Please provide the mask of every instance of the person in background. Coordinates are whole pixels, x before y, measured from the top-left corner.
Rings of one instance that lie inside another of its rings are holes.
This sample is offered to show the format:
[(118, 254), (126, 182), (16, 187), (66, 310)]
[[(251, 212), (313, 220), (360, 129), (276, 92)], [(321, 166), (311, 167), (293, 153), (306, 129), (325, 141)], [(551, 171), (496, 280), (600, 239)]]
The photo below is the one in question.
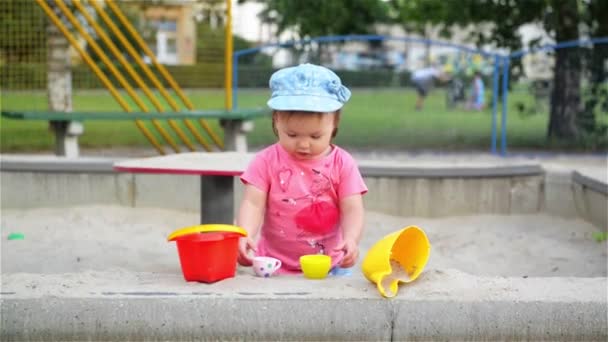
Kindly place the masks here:
[(446, 81), (450, 78), (446, 74), (442, 72), (438, 65), (432, 65), (432, 66), (414, 71), (411, 77), (412, 82), (417, 92), (417, 99), (415, 107), (418, 111), (423, 109), (425, 99), (426, 98), (431, 88), (434, 86), (435, 82), (442, 81), (440, 82)]
[(471, 90), (471, 95), (468, 103), (467, 108), (471, 110), (483, 110), (485, 106), (484, 84), (480, 70), (475, 70), (474, 77), (472, 81)]
[(298, 257), (308, 254), (325, 254), (331, 256), (333, 271), (353, 267), (359, 255), (359, 244), (363, 230), (364, 210), (362, 196), (368, 191), (354, 159), (346, 150), (333, 144), (332, 140), (337, 134), (342, 107), (349, 100), (351, 93), (336, 74), (327, 68), (311, 64), (303, 64), (276, 71), (270, 79), (271, 96), (267, 104), (272, 110), (272, 127), (278, 141), (257, 153), (240, 178), (245, 187), (237, 218), (237, 225), (247, 230), (250, 235), (240, 240), (238, 262), (244, 266), (252, 265), (252, 252), (258, 256), (270, 256), (281, 260), (282, 266), (279, 272), (296, 274), (301, 272)]

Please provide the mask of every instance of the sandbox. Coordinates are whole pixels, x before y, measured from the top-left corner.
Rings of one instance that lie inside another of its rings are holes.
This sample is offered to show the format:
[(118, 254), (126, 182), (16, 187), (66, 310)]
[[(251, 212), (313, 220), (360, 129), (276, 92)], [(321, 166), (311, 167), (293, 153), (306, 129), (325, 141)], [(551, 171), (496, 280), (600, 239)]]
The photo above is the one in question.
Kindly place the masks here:
[[(437, 201), (441, 189), (457, 187), (472, 192), (483, 181), (487, 196), (478, 196), (479, 202), (468, 206), (453, 206), (453, 211), (435, 217), (390, 213), (416, 207), (395, 207), (379, 212), (377, 200), (368, 210), (361, 253), (384, 235), (411, 224), (425, 229), (433, 248), (425, 272), (413, 283), (402, 287), (395, 299), (382, 299), (374, 285), (366, 280), (356, 264), (352, 275), (313, 281), (297, 276), (282, 276), (266, 279), (254, 277), (250, 269), (239, 267), (236, 276), (210, 285), (183, 281), (175, 246), (165, 239), (174, 229), (198, 223), (197, 204), (179, 209), (179, 202), (163, 207), (154, 204), (152, 183), (159, 179), (114, 174), (110, 171), (55, 170), (43, 172), (7, 170), (3, 162), (2, 219), (2, 340), (232, 340), (404, 340), (427, 339), (605, 340), (607, 336), (606, 242), (597, 242), (592, 236), (603, 227), (581, 215), (557, 215), (544, 209), (566, 207), (577, 201), (547, 203), (547, 182), (563, 179), (525, 168), (525, 175), (482, 177), (442, 177), (435, 168), (433, 179), (418, 176), (396, 177), (395, 170), (369, 170), (388, 198), (401, 198), (388, 192), (393, 180), (417, 185), (417, 190), (430, 195), (425, 201)], [(165, 179), (165, 186), (179, 192), (195, 179)], [(23, 240), (6, 240), (9, 232), (23, 232)], [(509, 197), (495, 196), (511, 184)], [(581, 194), (590, 189), (569, 188), (571, 193)], [(81, 189), (95, 190), (87, 196), (77, 194)], [(434, 206), (420, 205), (417, 210), (433, 210)], [(125, 192), (111, 193), (109, 184)], [(436, 192), (420, 187), (428, 183)], [(567, 190), (552, 188), (554, 195)], [(529, 209), (529, 203), (536, 203), (536, 210)], [(172, 194), (161, 191), (165, 199)], [(29, 191), (43, 186), (44, 191)], [(23, 202), (37, 205), (22, 207)], [(499, 178), (495, 187), (493, 177)]]

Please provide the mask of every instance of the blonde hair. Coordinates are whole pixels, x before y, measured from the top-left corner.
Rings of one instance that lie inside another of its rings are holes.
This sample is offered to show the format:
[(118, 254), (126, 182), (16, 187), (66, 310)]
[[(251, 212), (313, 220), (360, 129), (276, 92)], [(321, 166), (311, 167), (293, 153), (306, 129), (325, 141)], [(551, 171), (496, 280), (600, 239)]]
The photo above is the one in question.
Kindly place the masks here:
[(296, 110), (292, 111), (272, 110), (272, 129), (276, 137), (278, 137), (278, 132), (275, 125), (276, 120), (279, 115), (286, 115), (287, 119), (295, 115), (313, 115), (319, 117), (330, 114), (334, 114), (334, 128), (332, 132), (332, 139), (337, 135), (338, 127), (340, 119), (341, 109), (334, 112), (320, 112), (298, 111)]

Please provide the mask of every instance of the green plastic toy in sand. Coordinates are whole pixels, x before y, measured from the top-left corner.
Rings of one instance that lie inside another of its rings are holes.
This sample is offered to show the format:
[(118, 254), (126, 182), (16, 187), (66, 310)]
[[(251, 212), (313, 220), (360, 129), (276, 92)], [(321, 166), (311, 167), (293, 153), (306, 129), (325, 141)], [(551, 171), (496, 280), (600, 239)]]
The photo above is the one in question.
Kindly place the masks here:
[(9, 240), (23, 240), (25, 237), (23, 233), (15, 232), (17, 233), (10, 233), (7, 238)]

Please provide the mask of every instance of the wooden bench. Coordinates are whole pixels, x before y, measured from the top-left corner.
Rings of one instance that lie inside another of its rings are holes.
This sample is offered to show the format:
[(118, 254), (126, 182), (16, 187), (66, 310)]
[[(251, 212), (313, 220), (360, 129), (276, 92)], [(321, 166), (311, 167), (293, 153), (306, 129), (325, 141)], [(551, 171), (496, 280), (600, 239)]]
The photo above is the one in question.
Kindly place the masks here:
[(178, 120), (193, 119), (220, 119), (220, 124), (224, 131), (225, 149), (243, 152), (247, 152), (247, 143), (246, 134), (253, 129), (253, 119), (269, 115), (271, 110), (265, 108), (255, 108), (255, 109), (221, 110), (200, 110), (173, 112), (156, 112), (152, 113), (142, 112), (65, 112), (31, 111), (16, 111), (4, 110), (0, 112), (4, 118), (19, 120), (40, 120), (49, 121), (54, 131), (56, 141), (55, 154), (68, 157), (78, 157), (78, 136), (84, 133), (82, 121), (99, 120), (103, 121), (114, 120), (164, 120), (171, 119)]

